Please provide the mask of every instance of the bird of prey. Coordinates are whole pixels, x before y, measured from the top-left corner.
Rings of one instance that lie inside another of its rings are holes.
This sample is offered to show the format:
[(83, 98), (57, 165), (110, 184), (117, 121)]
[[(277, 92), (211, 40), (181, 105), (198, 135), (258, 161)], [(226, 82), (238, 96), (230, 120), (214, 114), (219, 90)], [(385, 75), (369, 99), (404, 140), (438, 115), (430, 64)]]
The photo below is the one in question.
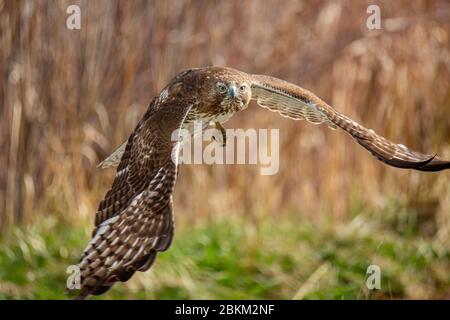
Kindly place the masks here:
[(400, 144), (396, 144), (380, 136), (337, 111), (312, 93), (298, 86), (270, 76), (248, 74), (231, 68), (219, 67), (206, 67), (183, 71), (172, 79), (159, 95), (152, 100), (148, 109), (126, 142), (99, 166), (103, 167), (118, 164), (117, 172), (111, 188), (100, 203), (96, 213), (94, 233), (79, 262), (81, 288), (76, 298), (83, 298), (104, 293), (117, 281), (126, 281), (137, 271), (146, 271), (153, 263), (158, 252), (168, 249), (173, 238), (174, 224), (172, 193), (177, 175), (177, 149), (179, 142), (171, 140), (172, 131), (183, 128), (193, 130), (192, 125), (195, 120), (206, 124), (215, 123), (217, 127), (223, 129), (221, 125), (237, 112), (246, 109), (252, 99), (261, 106), (293, 120), (303, 120), (316, 124), (323, 123), (334, 129), (343, 129), (379, 160), (394, 167), (427, 171), (437, 171), (450, 168), (450, 162), (436, 156), (415, 152)]

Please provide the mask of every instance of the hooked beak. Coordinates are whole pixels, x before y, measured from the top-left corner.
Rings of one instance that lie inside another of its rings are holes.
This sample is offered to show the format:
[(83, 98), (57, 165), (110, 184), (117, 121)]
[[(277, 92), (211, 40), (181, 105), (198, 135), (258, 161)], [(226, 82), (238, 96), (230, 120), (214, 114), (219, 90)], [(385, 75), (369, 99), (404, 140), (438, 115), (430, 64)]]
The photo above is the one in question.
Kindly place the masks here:
[(234, 99), (237, 95), (237, 89), (235, 85), (231, 85), (229, 88), (229, 93), (230, 97)]

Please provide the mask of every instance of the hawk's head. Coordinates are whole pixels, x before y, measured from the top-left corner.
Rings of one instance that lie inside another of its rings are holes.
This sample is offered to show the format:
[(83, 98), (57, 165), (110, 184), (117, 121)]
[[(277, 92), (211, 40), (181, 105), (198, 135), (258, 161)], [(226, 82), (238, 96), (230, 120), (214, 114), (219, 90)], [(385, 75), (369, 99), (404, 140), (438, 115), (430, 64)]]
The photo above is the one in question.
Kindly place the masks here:
[(197, 82), (201, 97), (208, 97), (211, 108), (219, 108), (221, 111), (234, 112), (244, 109), (248, 106), (251, 98), (251, 90), (250, 83), (246, 74), (237, 70), (231, 68), (213, 67), (196, 69)]
[(223, 77), (217, 79), (214, 90), (215, 90), (215, 95), (217, 100), (220, 101), (220, 106), (225, 108), (229, 108), (234, 111), (238, 111), (246, 108), (250, 100), (251, 96), (251, 92), (250, 85), (243, 79), (238, 79)]

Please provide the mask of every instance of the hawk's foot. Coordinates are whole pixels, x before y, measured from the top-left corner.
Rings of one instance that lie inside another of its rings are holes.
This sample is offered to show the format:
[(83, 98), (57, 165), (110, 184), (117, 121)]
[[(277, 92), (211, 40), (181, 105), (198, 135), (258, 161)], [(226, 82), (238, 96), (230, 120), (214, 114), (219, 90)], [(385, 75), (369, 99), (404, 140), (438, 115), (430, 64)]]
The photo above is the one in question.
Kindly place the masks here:
[(217, 142), (222, 144), (222, 147), (225, 147), (226, 145), (226, 131), (224, 127), (222, 126), (220, 122), (215, 122), (215, 128), (219, 130), (220, 131), (220, 135), (219, 136), (215, 135), (214, 134), (213, 139)]

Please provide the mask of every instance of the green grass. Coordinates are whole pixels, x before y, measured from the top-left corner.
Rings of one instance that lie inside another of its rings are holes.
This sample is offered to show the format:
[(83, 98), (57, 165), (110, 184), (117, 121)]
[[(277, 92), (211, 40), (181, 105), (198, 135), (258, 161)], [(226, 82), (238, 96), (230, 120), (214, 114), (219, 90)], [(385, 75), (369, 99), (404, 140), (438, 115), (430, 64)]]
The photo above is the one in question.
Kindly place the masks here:
[[(174, 242), (168, 251), (159, 255), (156, 262), (149, 272), (136, 274), (127, 284), (118, 283), (104, 295), (95, 299), (288, 299), (294, 298), (313, 299), (369, 299), (412, 298), (448, 298), (450, 294), (450, 250), (448, 245), (432, 237), (424, 238), (414, 226), (414, 219), (401, 222), (402, 228), (398, 228), (398, 219), (393, 218), (398, 210), (394, 205), (390, 212), (358, 214), (353, 215), (353, 220), (344, 222), (322, 220), (314, 223), (295, 212), (275, 218), (265, 217), (258, 221), (236, 217), (219, 218), (193, 226), (186, 220), (178, 225)], [(66, 281), (66, 266), (75, 263), (88, 240), (91, 226), (87, 222), (68, 223), (52, 218), (47, 218), (29, 228), (12, 228), (0, 237), (0, 299), (69, 299), (64, 293)], [(366, 287), (366, 270), (371, 263), (381, 267), (381, 290), (369, 291)]]

